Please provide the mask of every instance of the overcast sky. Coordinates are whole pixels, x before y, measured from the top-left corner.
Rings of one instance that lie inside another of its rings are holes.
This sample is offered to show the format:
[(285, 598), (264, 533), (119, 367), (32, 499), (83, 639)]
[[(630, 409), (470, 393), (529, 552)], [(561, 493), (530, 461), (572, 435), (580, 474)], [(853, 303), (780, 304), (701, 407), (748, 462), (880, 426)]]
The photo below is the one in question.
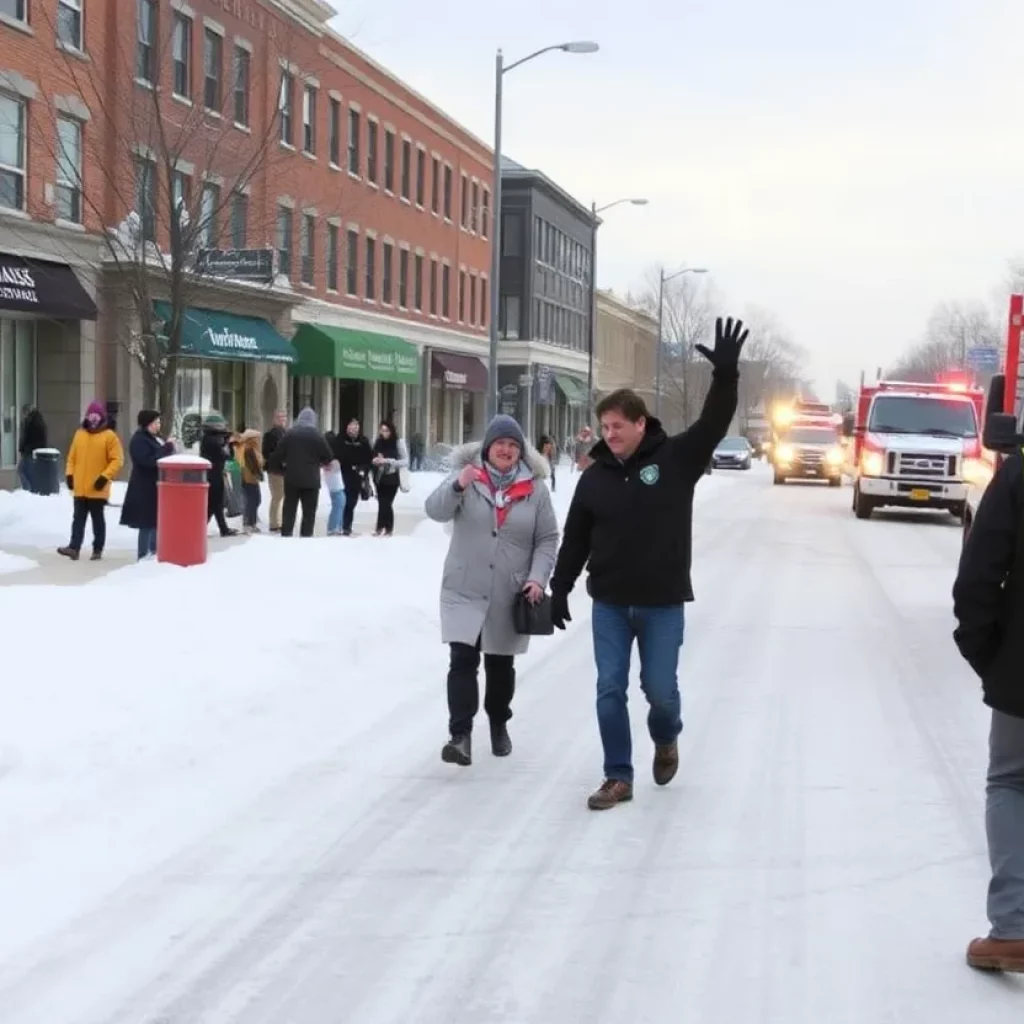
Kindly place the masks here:
[(523, 164), (541, 169), (586, 204), (637, 193), (650, 199), (649, 207), (612, 210), (599, 234), (598, 286), (637, 290), (651, 265), (707, 265), (737, 311), (748, 304), (769, 308), (813, 358), (808, 374), (831, 399), (836, 376), (855, 381), (860, 370), (888, 362), (921, 333), (932, 305), (949, 299), (992, 299), (1008, 258), (1024, 251), (1024, 5), (1013, 0), (776, 0), (603, 0), (522, 0), (488, 9), (448, 0), (351, 0), (333, 26), (490, 144), (493, 124), (493, 52), (500, 45), (510, 61), (542, 46), (570, 39), (594, 39), (602, 51), (585, 57), (553, 53), (508, 75), (505, 92), (505, 152)]

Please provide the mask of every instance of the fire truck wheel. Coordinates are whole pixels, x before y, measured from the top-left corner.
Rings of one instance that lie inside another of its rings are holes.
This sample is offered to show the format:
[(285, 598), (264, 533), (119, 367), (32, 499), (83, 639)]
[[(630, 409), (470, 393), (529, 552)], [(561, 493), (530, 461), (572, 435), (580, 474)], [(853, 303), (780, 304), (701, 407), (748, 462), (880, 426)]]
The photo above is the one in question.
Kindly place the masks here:
[(854, 487), (853, 510), (857, 519), (869, 519), (874, 509), (874, 504), (870, 498), (862, 495), (858, 487)]
[(842, 481), (840, 477), (832, 477), (834, 478), (829, 478), (828, 483), (828, 487), (839, 487)]
[(966, 514), (966, 503), (964, 502), (958, 504), (949, 510), (954, 518), (963, 523), (965, 522)]

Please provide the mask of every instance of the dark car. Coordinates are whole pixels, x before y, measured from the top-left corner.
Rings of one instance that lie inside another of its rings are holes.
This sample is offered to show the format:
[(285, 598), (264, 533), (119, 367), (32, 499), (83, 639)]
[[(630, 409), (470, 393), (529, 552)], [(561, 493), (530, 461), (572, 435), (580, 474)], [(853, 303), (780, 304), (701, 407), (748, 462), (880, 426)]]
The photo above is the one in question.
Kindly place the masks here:
[(753, 451), (749, 442), (745, 437), (727, 437), (723, 439), (713, 452), (712, 463), (712, 468), (733, 468), (747, 470), (751, 468), (753, 455)]

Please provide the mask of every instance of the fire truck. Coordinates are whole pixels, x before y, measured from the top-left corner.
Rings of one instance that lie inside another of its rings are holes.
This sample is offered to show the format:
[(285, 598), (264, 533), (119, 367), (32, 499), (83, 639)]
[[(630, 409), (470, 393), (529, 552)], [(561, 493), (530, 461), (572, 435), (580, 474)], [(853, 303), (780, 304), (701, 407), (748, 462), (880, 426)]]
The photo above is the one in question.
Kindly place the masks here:
[(775, 407), (772, 419), (773, 432), (770, 456), (774, 472), (773, 482), (777, 485), (784, 484), (790, 479), (826, 479), (830, 487), (839, 487), (842, 482), (843, 455), (840, 431), (841, 420), (827, 404), (798, 400)]
[(852, 507), (857, 518), (868, 519), (877, 507), (944, 509), (961, 519), (967, 517), (968, 483), (981, 457), (981, 424), (984, 406), (984, 392), (962, 374), (951, 373), (932, 383), (881, 381), (861, 387), (856, 411), (844, 424), (844, 433), (852, 437), (850, 470), (854, 483)]

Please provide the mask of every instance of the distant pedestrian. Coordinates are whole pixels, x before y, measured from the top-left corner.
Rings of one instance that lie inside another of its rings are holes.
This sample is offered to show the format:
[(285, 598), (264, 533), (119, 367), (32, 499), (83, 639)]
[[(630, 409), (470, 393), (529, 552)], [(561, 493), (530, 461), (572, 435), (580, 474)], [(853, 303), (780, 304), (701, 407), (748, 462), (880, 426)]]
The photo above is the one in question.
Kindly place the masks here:
[(558, 459), (557, 449), (552, 438), (545, 435), (541, 437), (538, 443), (537, 450), (548, 462), (550, 469), (551, 490), (555, 493), (556, 487), (556, 467)]
[(238, 531), (228, 526), (226, 519), (226, 480), (227, 464), (233, 454), (230, 442), (231, 432), (224, 417), (212, 412), (204, 419), (199, 452), (200, 456), (210, 462), (210, 468), (207, 472), (208, 484), (208, 520), (213, 517), (223, 538), (237, 535)]
[(574, 447), (574, 466), (577, 471), (582, 472), (592, 463), (590, 453), (596, 442), (593, 432), (588, 424), (579, 431)]
[(321, 472), (323, 467), (329, 465), (334, 456), (317, 427), (317, 415), (311, 407), (305, 407), (298, 415), (293, 426), (285, 433), (273, 455), (271, 465), (283, 473), (285, 492), (283, 507), (281, 536), (292, 537), (299, 507), (302, 511), (300, 531), (301, 538), (313, 536), (321, 486)]
[(257, 429), (244, 430), (236, 447), (236, 458), (240, 467), (243, 502), (243, 529), (246, 534), (260, 533), (258, 514), (262, 499), (262, 484), (265, 474), (261, 448), (263, 435)]
[(384, 420), (379, 426), (379, 433), (372, 450), (378, 508), (375, 536), (392, 536), (394, 531), (394, 502), (399, 489), (402, 469), (408, 469), (409, 463), (408, 452), (404, 441), (398, 437), (393, 423)]
[(22, 410), (22, 418), (19, 433), (18, 453), (19, 459), (17, 468), (20, 485), (26, 491), (34, 493), (37, 489), (33, 474), (34, 470), (33, 452), (48, 446), (48, 433), (45, 421), (39, 410), (27, 404)]
[(141, 410), (137, 417), (138, 428), (130, 440), (129, 451), (132, 467), (120, 517), (121, 525), (138, 530), (138, 560), (157, 554), (158, 499), (158, 460), (174, 453), (175, 447), (172, 439), (164, 440), (160, 437), (162, 423), (158, 410)]
[(371, 496), (369, 477), (372, 466), (373, 452), (369, 441), (362, 433), (360, 420), (353, 418), (347, 423), (345, 433), (337, 438), (334, 452), (340, 463), (345, 484), (346, 501), (342, 528), (344, 536), (352, 536), (353, 520), (356, 507), (361, 498)]
[(93, 536), (92, 561), (102, 559), (106, 538), (105, 510), (109, 499), (112, 481), (120, 471), (124, 462), (123, 448), (117, 435), (110, 427), (104, 404), (94, 400), (88, 407), (81, 427), (75, 432), (66, 462), (66, 481), (68, 489), (74, 496), (74, 509), (70, 543), (66, 546), (58, 549), (58, 553), (72, 560), (78, 560), (84, 540), (86, 520), (91, 520)]
[(489, 423), (483, 441), (458, 447), (451, 455), (453, 471), (426, 500), (425, 511), (431, 520), (452, 524), (451, 540), (443, 571), (440, 600), (442, 641), (451, 646), (447, 686), (450, 738), (441, 751), (444, 762), (465, 766), (472, 762), (471, 734), (479, 703), (478, 672), (482, 654), (486, 684), (484, 707), (489, 719), (492, 754), (506, 757), (513, 749), (507, 728), (515, 686), (514, 656), (527, 651), (530, 637), (516, 633), (513, 608), (520, 591), (535, 602), (541, 599), (553, 566), (558, 542), (558, 525), (548, 488), (542, 483), (548, 472), (547, 462), (527, 443), (516, 420), (501, 414)]
[(592, 627), (597, 676), (597, 715), (604, 752), (604, 783), (588, 799), (590, 809), (603, 810), (632, 799), (634, 770), (627, 697), (632, 646), (638, 642), (641, 685), (649, 706), (648, 727), (654, 745), (653, 774), (656, 785), (667, 785), (678, 769), (678, 737), (683, 727), (677, 669), (684, 630), (684, 603), (694, 599), (690, 580), (693, 491), (715, 448), (726, 433), (736, 409), (740, 355), (747, 336), (741, 322), (717, 320), (715, 350), (696, 346), (713, 366), (711, 385), (700, 417), (686, 432), (670, 437), (634, 391), (623, 389), (611, 393), (597, 406), (603, 437), (587, 455), (592, 464), (584, 471), (573, 494), (551, 585), (554, 623), (562, 629), (571, 620), (567, 598), (584, 567), (589, 565), (588, 591), (593, 598)]
[(323, 468), (323, 478), (331, 502), (327, 526), (327, 536), (341, 536), (343, 519), (346, 503), (345, 486), (340, 464), (337, 459), (333, 459), (328, 465)]
[(281, 408), (274, 413), (273, 425), (263, 436), (261, 453), (267, 469), (268, 486), (270, 493), (269, 526), (271, 532), (281, 532), (281, 517), (284, 495), (284, 480), (282, 475), (269, 469), (271, 459), (286, 431), (288, 420), (287, 412)]

